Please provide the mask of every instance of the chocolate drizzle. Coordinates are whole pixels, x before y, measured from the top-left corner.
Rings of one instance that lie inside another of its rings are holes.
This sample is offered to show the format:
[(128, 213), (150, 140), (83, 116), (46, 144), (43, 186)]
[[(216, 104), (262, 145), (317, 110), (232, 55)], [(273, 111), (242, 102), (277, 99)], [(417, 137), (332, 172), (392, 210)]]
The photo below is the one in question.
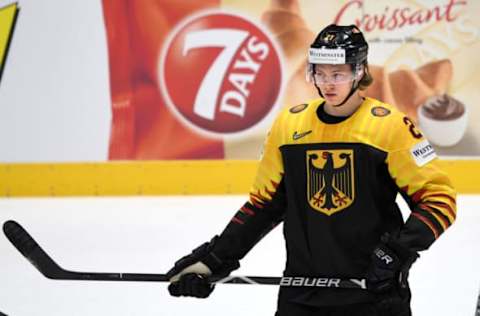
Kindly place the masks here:
[(462, 116), (465, 112), (465, 107), (463, 103), (452, 97), (446, 94), (430, 97), (422, 107), (422, 113), (427, 117), (436, 120), (451, 120), (456, 119)]

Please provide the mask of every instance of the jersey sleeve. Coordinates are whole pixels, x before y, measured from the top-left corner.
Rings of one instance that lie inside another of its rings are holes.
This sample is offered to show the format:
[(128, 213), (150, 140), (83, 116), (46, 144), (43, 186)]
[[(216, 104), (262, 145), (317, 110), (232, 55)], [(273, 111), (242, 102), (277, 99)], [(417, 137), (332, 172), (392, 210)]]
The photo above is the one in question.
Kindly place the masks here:
[(403, 117), (395, 136), (397, 143), (395, 147), (388, 155), (387, 160), (389, 173), (396, 183), (402, 195), (409, 205), (411, 212), (404, 226), (400, 232), (399, 240), (411, 249), (417, 251), (426, 249), (453, 223), (456, 217), (456, 192), (445, 172), (441, 170), (434, 149), (408, 117)]
[(250, 190), (248, 201), (238, 210), (220, 236), (214, 249), (213, 250), (218, 257), (231, 260), (238, 260), (244, 257), (249, 250), (262, 238), (283, 220), (283, 216), (285, 211), (285, 189), (283, 181), (284, 168), (280, 148), (280, 139), (279, 120), (277, 118), (265, 141), (262, 155), (254, 182)]

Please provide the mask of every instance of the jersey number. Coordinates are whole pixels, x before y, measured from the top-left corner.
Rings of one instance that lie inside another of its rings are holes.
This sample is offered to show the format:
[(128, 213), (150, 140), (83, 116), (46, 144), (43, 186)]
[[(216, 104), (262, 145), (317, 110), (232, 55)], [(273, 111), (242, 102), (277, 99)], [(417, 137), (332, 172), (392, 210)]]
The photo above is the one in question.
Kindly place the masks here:
[(423, 137), (422, 133), (418, 130), (410, 118), (404, 116), (403, 121), (409, 128), (409, 130), (413, 137), (418, 139)]

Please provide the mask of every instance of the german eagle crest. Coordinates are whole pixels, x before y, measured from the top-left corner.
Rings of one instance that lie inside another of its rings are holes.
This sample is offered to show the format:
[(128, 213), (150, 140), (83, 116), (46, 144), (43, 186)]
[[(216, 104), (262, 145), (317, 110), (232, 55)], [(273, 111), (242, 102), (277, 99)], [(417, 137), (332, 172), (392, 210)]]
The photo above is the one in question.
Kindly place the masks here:
[(307, 197), (309, 204), (312, 208), (329, 216), (346, 208), (352, 204), (355, 198), (354, 181), (353, 150), (342, 149), (336, 150), (310, 150), (306, 152), (307, 175)]

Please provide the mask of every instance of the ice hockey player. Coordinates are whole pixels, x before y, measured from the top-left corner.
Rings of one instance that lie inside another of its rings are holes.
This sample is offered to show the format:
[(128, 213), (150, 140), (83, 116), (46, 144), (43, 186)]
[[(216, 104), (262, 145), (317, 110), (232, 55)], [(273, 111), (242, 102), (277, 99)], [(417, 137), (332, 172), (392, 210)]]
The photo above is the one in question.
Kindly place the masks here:
[[(239, 262), (258, 241), (282, 221), (287, 252), (284, 276), (366, 278), (368, 290), (352, 289), (280, 286), (276, 316), (363, 315), (411, 316), (410, 300), (411, 295), (407, 279), (410, 267), (418, 257), (418, 252), (425, 250), (454, 222), (456, 214), (456, 193), (447, 176), (440, 168), (433, 148), (411, 119), (392, 106), (375, 99), (363, 97), (362, 92), (373, 80), (369, 73), (367, 60), (368, 46), (361, 31), (355, 26), (329, 25), (318, 34), (308, 52), (307, 78), (318, 91), (321, 98), (283, 110), (276, 119), (266, 139), (256, 178), (247, 201), (234, 216), (222, 233), (179, 260), (168, 273), (170, 278), (169, 293), (176, 296), (208, 297), (214, 288), (208, 281), (209, 275), (225, 276), (239, 267)], [(407, 202), (411, 211), (405, 221), (395, 201), (399, 192)]]

